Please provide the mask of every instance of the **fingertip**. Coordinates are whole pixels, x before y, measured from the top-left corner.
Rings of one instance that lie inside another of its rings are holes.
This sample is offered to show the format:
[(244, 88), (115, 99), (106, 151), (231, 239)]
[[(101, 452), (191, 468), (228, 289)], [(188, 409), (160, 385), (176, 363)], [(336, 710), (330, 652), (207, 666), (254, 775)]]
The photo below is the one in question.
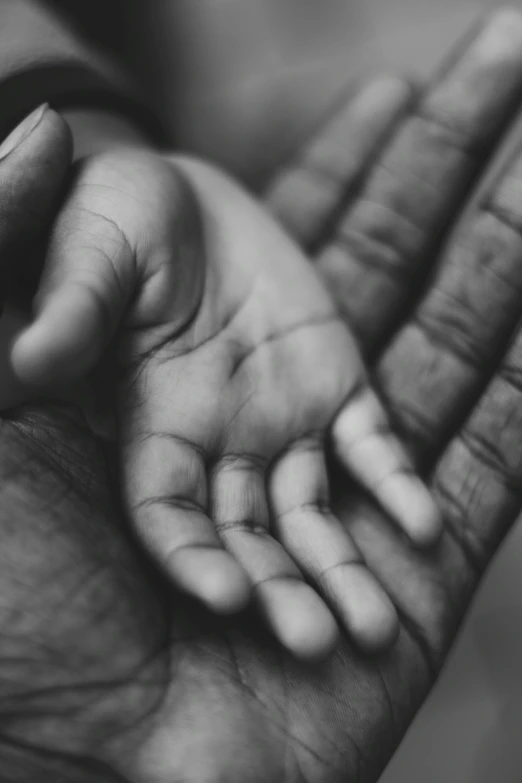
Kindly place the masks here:
[(284, 648), (296, 658), (311, 663), (323, 660), (332, 654), (339, 641), (339, 630), (334, 617), (318, 594), (306, 583), (296, 579), (289, 579), (283, 577), (258, 585), (257, 597), (263, 613), (277, 638)]
[(330, 614), (331, 619), (325, 619), (316, 625), (311, 635), (305, 627), (305, 633), (301, 632), (295, 634), (285, 645), (288, 651), (292, 653), (294, 657), (305, 662), (316, 663), (326, 660), (332, 655), (338, 645), (340, 636), (337, 624)]
[[(419, 505), (418, 513), (419, 521), (416, 527), (411, 526), (410, 538), (413, 545), (420, 549), (428, 549), (436, 546), (439, 542), (442, 536), (443, 530), (443, 520), (440, 512), (432, 498)], [(426, 489), (426, 494), (429, 494)]]
[(336, 605), (338, 614), (347, 632), (354, 643), (362, 653), (370, 655), (383, 652), (394, 645), (400, 630), (399, 619), (393, 602), (378, 581), (364, 564), (352, 563), (329, 571), (328, 593), (337, 596)]
[(412, 495), (410, 499), (409, 510), (410, 520), (408, 526), (409, 536), (413, 545), (421, 550), (433, 547), (439, 542), (443, 531), (443, 520), (439, 509), (432, 495), (426, 486), (416, 477), (412, 487)]
[(31, 136), (26, 139), (27, 146), (32, 145), (36, 154), (41, 153), (43, 149), (48, 156), (52, 154), (52, 164), (59, 170), (63, 169), (63, 174), (65, 174), (73, 156), (73, 138), (71, 130), (65, 119), (51, 107), (47, 106), (40, 123)]
[(354, 642), (360, 651), (367, 655), (375, 655), (388, 651), (396, 642), (400, 632), (400, 624), (396, 610), (391, 603), (389, 605), (381, 604), (380, 611), (368, 617), (366, 624), (356, 631), (353, 632), (353, 638)]
[(216, 547), (206, 547), (192, 546), (183, 548), (170, 555), (168, 562), (168, 570), (176, 584), (182, 589), (205, 604), (210, 611), (224, 615), (234, 614), (244, 610), (250, 601), (251, 591), (251, 584), (245, 572), (229, 553)]
[(325, 660), (331, 656), (339, 643), (339, 628), (330, 611), (326, 610), (321, 613), (317, 612), (312, 623), (312, 617), (306, 618), (295, 617), (288, 623), (284, 632), (279, 637), (280, 642), (296, 659), (310, 663), (317, 663)]
[(226, 615), (239, 613), (248, 607), (251, 596), (251, 584), (242, 568), (230, 558), (230, 564), (219, 574), (215, 573), (206, 577), (205, 582), (205, 589), (207, 593), (207, 604), (215, 613)]
[(14, 343), (11, 350), (11, 364), (16, 377), (24, 384), (35, 389), (48, 389), (73, 382), (83, 376), (83, 358), (82, 353), (78, 348), (78, 342), (75, 338), (74, 329), (62, 331), (49, 319), (42, 317), (36, 321), (23, 332)]
[(101, 357), (104, 346), (109, 336), (105, 329), (99, 310), (93, 302), (92, 292), (80, 285), (69, 285), (56, 291), (44, 301), (34, 321), (25, 332), (21, 334), (12, 349), (11, 358), (14, 371), (21, 380), (28, 385), (45, 388), (74, 382), (82, 378), (94, 367)]
[(420, 549), (432, 547), (437, 543), (441, 536), (443, 529), (443, 520), (435, 501), (425, 484), (415, 474), (401, 473), (391, 474), (379, 487), (379, 499), (386, 511), (391, 514), (414, 546)]
[(26, 162), (26, 166), (37, 159), (40, 164), (53, 165), (57, 177), (56, 184), (62, 180), (71, 161), (73, 152), (72, 134), (66, 121), (45, 102), (23, 119), (0, 144), (0, 158), (2, 169), (9, 168), (19, 165), (21, 156)]
[(11, 363), (16, 377), (23, 383), (30, 387), (44, 387), (53, 381), (52, 374), (50, 370), (50, 355), (52, 351), (52, 345), (35, 323), (18, 336), (11, 349)]

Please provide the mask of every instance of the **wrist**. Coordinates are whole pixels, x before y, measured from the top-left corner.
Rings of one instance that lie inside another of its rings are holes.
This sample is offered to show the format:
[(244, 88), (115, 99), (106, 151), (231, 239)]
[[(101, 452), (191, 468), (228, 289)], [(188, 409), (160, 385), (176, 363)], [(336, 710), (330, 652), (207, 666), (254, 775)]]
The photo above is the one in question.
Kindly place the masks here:
[(65, 110), (61, 113), (71, 129), (74, 143), (74, 160), (87, 156), (105, 152), (112, 149), (124, 146), (145, 149), (153, 147), (153, 144), (142, 131), (127, 118), (120, 114), (101, 109), (78, 108)]

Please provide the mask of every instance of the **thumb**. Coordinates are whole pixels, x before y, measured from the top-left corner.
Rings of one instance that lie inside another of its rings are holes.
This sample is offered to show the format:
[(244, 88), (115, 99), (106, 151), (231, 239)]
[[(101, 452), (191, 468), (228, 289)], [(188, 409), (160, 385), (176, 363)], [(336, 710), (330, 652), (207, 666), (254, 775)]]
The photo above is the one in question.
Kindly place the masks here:
[(80, 380), (96, 367), (118, 328), (136, 285), (135, 252), (119, 222), (113, 218), (114, 209), (103, 201), (100, 206), (98, 185), (85, 186), (84, 172), (80, 167), (56, 219), (49, 239), (44, 266), (33, 301), (33, 321), (13, 344), (11, 358), (14, 371), (19, 380), (31, 387), (45, 389), (71, 384)]
[(5, 282), (30, 278), (29, 257), (37, 249), (55, 214), (72, 158), (72, 144), (70, 131), (65, 121), (47, 105), (43, 105), (23, 120), (0, 145), (0, 281), (0, 296), (5, 295)]

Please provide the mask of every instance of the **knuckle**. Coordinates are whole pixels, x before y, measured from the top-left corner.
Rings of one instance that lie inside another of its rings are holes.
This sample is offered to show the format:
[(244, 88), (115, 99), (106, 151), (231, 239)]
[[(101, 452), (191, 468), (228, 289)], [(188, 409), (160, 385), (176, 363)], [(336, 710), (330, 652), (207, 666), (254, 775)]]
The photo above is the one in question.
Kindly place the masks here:
[(267, 528), (252, 520), (235, 520), (223, 519), (221, 520), (215, 520), (215, 524), (218, 535), (225, 537), (230, 536), (245, 535), (266, 538), (270, 538), (270, 534)]

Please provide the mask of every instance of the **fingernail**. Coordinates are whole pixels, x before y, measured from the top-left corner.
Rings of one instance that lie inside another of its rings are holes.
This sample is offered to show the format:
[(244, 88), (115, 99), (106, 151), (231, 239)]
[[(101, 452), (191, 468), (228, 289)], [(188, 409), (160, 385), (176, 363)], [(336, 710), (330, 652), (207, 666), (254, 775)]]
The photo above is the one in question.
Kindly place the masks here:
[(7, 137), (0, 146), (0, 159), (4, 158), (23, 142), (35, 129), (38, 126), (50, 105), (46, 103), (39, 107), (25, 118)]

